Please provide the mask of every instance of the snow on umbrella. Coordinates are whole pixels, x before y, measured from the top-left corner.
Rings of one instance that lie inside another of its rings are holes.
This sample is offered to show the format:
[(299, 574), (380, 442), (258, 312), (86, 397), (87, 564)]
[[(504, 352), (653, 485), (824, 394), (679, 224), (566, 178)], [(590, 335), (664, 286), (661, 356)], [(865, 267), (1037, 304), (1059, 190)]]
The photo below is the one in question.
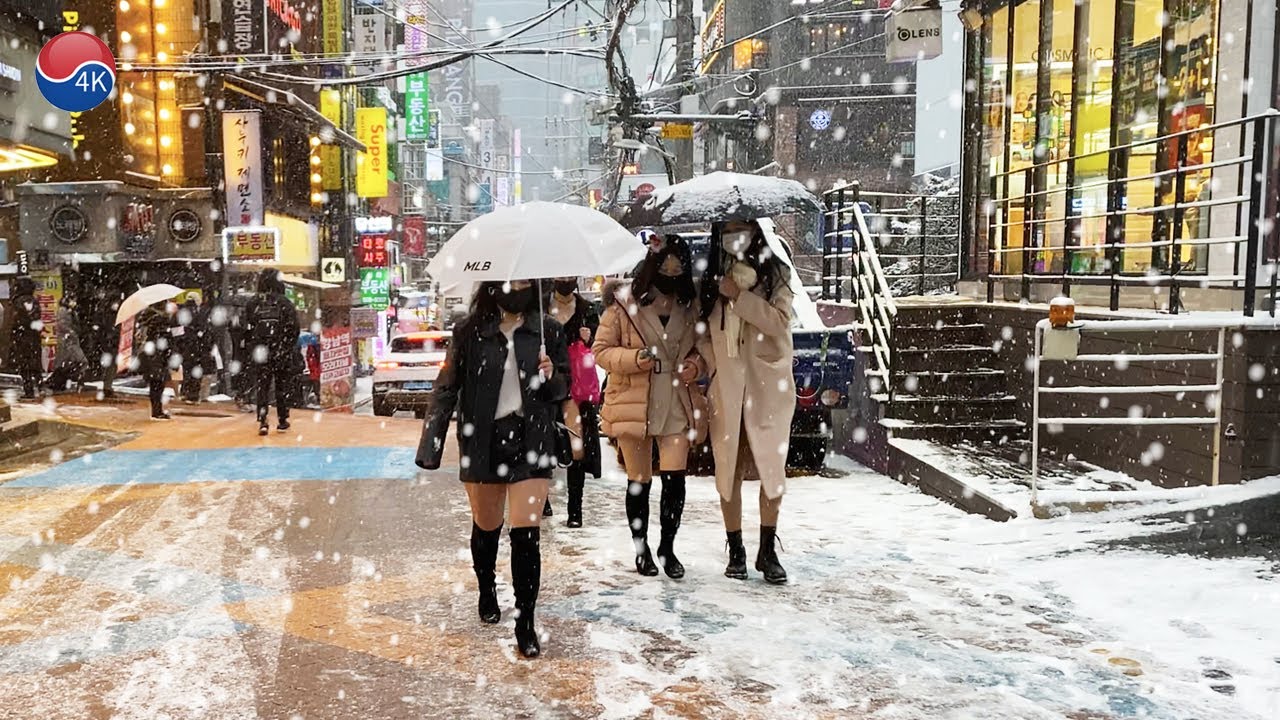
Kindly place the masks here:
[(785, 178), (767, 177), (719, 171), (656, 190), (645, 200), (627, 208), (620, 220), (626, 227), (661, 226), (712, 222), (747, 221), (796, 212), (821, 211), (819, 200), (799, 182)]
[(445, 288), (487, 281), (533, 280), (560, 277), (581, 277), (612, 274), (628, 271), (644, 257), (647, 250), (631, 233), (605, 214), (585, 207), (545, 202), (532, 202), (499, 209), (471, 221), (450, 238), (430, 263), (427, 273)]
[(156, 284), (141, 288), (123, 301), (118, 310), (115, 323), (119, 325), (132, 316), (136, 315), (149, 306), (159, 302), (171, 300), (185, 291), (181, 288), (167, 284)]

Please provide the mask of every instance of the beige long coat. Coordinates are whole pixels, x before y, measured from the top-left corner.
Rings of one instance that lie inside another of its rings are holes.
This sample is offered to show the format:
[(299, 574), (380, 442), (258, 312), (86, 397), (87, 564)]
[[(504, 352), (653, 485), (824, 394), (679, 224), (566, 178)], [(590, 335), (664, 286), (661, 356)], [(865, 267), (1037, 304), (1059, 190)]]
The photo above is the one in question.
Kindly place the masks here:
[[(732, 314), (724, 318), (725, 300), (718, 301), (707, 323), (708, 332), (700, 337), (699, 350), (710, 375), (710, 437), (715, 460), (717, 488), (722, 498), (729, 499), (737, 467), (743, 426), (766, 494), (771, 498), (779, 498), (785, 491), (786, 459), (796, 399), (793, 369), (793, 343), (791, 334), (792, 292), (781, 282), (769, 302), (757, 291), (743, 291), (732, 304)], [(735, 315), (743, 321), (738, 357), (729, 358), (726, 329)]]
[[(629, 297), (616, 301), (603, 313), (593, 348), (597, 364), (609, 374), (601, 413), (602, 429), (607, 437), (639, 439), (653, 435), (650, 428), (666, 415), (670, 407), (652, 407), (650, 385), (654, 381), (679, 381), (675, 374), (678, 363), (690, 354), (695, 346), (696, 315), (692, 309), (674, 303), (665, 330), (653, 306), (641, 306)], [(688, 422), (687, 427), (695, 427), (695, 410), (689, 390), (682, 383), (676, 393)], [(637, 356), (641, 348), (653, 349), (662, 364), (660, 375), (653, 368), (641, 369)], [(625, 314), (634, 309), (629, 321)]]

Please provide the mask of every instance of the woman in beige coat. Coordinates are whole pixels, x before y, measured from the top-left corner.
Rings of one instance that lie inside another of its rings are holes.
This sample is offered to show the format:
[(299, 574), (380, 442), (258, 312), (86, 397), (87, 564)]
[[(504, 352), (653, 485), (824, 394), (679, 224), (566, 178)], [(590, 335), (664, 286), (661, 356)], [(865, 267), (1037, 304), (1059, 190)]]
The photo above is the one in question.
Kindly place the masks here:
[(656, 244), (640, 267), (634, 283), (617, 288), (613, 303), (602, 316), (593, 349), (597, 363), (609, 374), (601, 416), (602, 431), (617, 442), (622, 454), (628, 481), (626, 508), (635, 548), (635, 566), (640, 575), (655, 576), (659, 572), (647, 543), (650, 487), (653, 473), (653, 445), (657, 443), (662, 484), (660, 507), (661, 539), (657, 555), (668, 577), (680, 579), (685, 570), (672, 549), (685, 502), (685, 474), (690, 442), (697, 439), (697, 429), (704, 414), (693, 386), (702, 365), (694, 353), (697, 319), (690, 250), (683, 240), (674, 236)]
[(785, 469), (795, 398), (791, 328), (791, 266), (771, 249), (762, 230), (754, 223), (726, 223), (713, 229), (707, 267), (702, 284), (701, 317), (708, 330), (698, 344), (710, 378), (711, 443), (715, 459), (716, 479), (730, 552), (725, 574), (729, 578), (746, 579), (746, 553), (742, 538), (742, 482), (747, 475), (759, 475), (760, 544), (755, 566), (770, 584), (786, 583), (786, 572), (778, 560), (775, 545), (777, 524), (785, 485)]

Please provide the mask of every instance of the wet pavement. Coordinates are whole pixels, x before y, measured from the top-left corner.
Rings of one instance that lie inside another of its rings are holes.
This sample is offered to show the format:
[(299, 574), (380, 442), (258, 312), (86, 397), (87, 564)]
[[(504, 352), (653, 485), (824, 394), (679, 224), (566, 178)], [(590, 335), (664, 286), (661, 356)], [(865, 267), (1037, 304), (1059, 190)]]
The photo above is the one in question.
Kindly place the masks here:
[[(468, 718), (664, 718), (1259, 718), (1280, 716), (1280, 650), (1280, 589), (1257, 571), (1268, 564), (1253, 557), (1211, 561), (1085, 547), (1079, 535), (1111, 532), (1057, 521), (997, 525), (959, 512), (846, 462), (839, 477), (795, 479), (786, 501), (781, 532), (792, 583), (782, 588), (723, 579), (723, 535), (711, 482), (693, 479), (678, 550), (690, 573), (684, 581), (638, 577), (631, 568), (620, 475), (588, 481), (586, 529), (565, 530), (561, 514), (545, 524), (543, 586), (539, 614), (546, 655), (533, 663), (516, 658), (509, 615), (499, 627), (478, 625), (468, 547), (470, 523), (450, 453), (441, 472), (420, 473), (410, 463), (421, 423), (415, 420), (297, 412), (292, 431), (258, 439), (253, 417), (221, 409), (151, 424), (139, 406), (73, 402), (52, 409), (64, 418), (136, 434), (123, 445), (7, 478), (0, 496), (0, 718)], [(505, 538), (499, 559), (500, 598), (511, 613)]]

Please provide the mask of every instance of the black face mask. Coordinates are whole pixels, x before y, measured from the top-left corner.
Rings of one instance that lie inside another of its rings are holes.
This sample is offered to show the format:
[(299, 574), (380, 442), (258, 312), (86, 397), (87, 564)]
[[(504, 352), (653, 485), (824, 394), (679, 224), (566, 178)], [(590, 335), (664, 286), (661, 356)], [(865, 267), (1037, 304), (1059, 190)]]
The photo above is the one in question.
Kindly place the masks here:
[(578, 284), (576, 280), (572, 280), (568, 281), (555, 281), (554, 286), (555, 292), (562, 296), (568, 296), (574, 294), (578, 288)]
[(652, 284), (653, 288), (664, 295), (675, 295), (681, 286), (681, 277), (658, 274), (653, 279)]
[(521, 290), (514, 290), (504, 293), (499, 289), (497, 293), (496, 302), (499, 308), (508, 313), (515, 314), (526, 313), (532, 304), (534, 297), (534, 292), (532, 288), (526, 288)]

